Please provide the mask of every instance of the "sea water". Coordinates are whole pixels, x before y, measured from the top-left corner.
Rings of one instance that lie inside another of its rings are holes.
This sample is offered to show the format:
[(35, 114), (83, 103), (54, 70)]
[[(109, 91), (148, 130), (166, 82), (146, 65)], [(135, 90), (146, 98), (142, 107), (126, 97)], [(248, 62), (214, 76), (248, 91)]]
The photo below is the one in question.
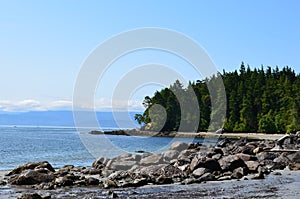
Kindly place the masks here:
[[(94, 128), (75, 128), (72, 116), (72, 112), (33, 112), (35, 113), (5, 114), (0, 114), (0, 170), (8, 170), (25, 163), (36, 161), (48, 161), (55, 167), (59, 167), (65, 165), (73, 165), (90, 166), (97, 157), (93, 156), (90, 149), (84, 141), (83, 137), (93, 141), (99, 151), (100, 150), (108, 158), (118, 155), (115, 150), (105, 145), (108, 143), (121, 151), (133, 153), (137, 150), (141, 150), (149, 152), (156, 152), (167, 148), (175, 140), (171, 138), (163, 137), (120, 136), (106, 135), (94, 135), (87, 133)], [(122, 126), (118, 126), (114, 123), (114, 119), (111, 113), (98, 113), (97, 116), (102, 125), (102, 130), (109, 130), (132, 127), (132, 121), (127, 123), (123, 122)], [(179, 138), (180, 141), (190, 142), (192, 139)], [(134, 112), (129, 117), (134, 118)], [(107, 140), (104, 144), (100, 141)], [(199, 138), (193, 141), (201, 141)]]

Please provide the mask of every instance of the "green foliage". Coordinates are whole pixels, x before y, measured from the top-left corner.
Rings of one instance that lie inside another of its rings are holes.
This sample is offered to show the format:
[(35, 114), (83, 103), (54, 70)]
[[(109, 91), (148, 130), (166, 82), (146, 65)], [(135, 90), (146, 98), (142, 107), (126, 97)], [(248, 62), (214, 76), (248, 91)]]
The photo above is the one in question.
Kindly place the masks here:
[(258, 130), (259, 132), (268, 133), (273, 133), (277, 132), (277, 131), (273, 115), (272, 116), (272, 111), (268, 111), (270, 112), (267, 114), (262, 116), (259, 121), (259, 125), (257, 126), (259, 126)]
[[(184, 128), (178, 130), (191, 131), (200, 131), (215, 130), (219, 128), (223, 128), (227, 131), (232, 132), (253, 132), (276, 133), (290, 133), (300, 130), (300, 76), (296, 74), (290, 67), (285, 67), (281, 70), (268, 67), (265, 71), (263, 66), (259, 69), (252, 70), (242, 62), (239, 71), (227, 72), (223, 71), (223, 75), (212, 76), (211, 78), (190, 83), (186, 89), (178, 80), (169, 87), (156, 92), (153, 97), (146, 96), (144, 102), (145, 110), (143, 114), (136, 115), (135, 118), (140, 124), (146, 124), (151, 123), (150, 130), (175, 131), (183, 124)], [(226, 99), (220, 99), (218, 94), (221, 90), (215, 80), (222, 76), (226, 92)], [(151, 106), (158, 104), (165, 109), (164, 114), (154, 110), (150, 115)], [(220, 118), (219, 110), (226, 105), (226, 118)], [(181, 106), (187, 107), (182, 113)], [(224, 123), (215, 123), (215, 121), (224, 121)], [(195, 108), (195, 104), (198, 106), (199, 110)], [(210, 111), (214, 106), (214, 112)]]

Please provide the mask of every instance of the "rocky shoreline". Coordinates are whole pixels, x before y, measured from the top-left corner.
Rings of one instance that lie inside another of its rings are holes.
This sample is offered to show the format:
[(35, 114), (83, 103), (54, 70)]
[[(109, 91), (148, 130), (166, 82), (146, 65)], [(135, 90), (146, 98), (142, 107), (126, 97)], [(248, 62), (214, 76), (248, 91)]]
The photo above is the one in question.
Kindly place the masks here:
[(192, 138), (206, 138), (235, 139), (239, 139), (244, 138), (248, 140), (254, 141), (261, 140), (275, 140), (280, 138), (284, 135), (282, 134), (274, 134), (252, 133), (221, 133), (223, 134), (212, 132), (171, 132), (162, 132), (148, 131), (137, 129), (120, 129), (122, 130), (103, 131), (97, 130), (93, 130), (87, 133), (94, 135), (113, 135), (120, 136), (118, 135), (127, 136), (148, 136), (163, 137), (171, 137)]
[[(210, 181), (222, 181), (260, 179), (264, 179), (270, 172), (286, 169), (293, 171), (300, 170), (300, 139), (297, 135), (292, 135), (276, 141), (272, 140), (250, 141), (246, 139), (234, 140), (230, 140), (226, 139), (218, 142), (216, 146), (205, 146), (200, 143), (192, 143), (188, 144), (181, 142), (174, 142), (169, 149), (161, 154), (144, 153), (140, 155), (126, 153), (112, 159), (108, 159), (101, 157), (94, 162), (91, 167), (87, 167), (67, 165), (61, 168), (55, 169), (47, 162), (34, 162), (21, 165), (6, 174), (5, 178), (0, 180), (0, 186), (8, 186), (18, 188), (23, 188), (33, 190), (59, 190), (68, 188), (72, 189), (95, 188), (100, 191), (106, 190), (105, 193), (107, 197), (113, 198), (118, 196), (112, 189), (120, 189), (133, 188), (154, 185), (164, 185), (169, 184), (186, 185), (204, 183)], [(19, 196), (19, 198), (51, 198), (51, 195), (44, 195), (24, 193)], [(132, 197), (136, 197), (134, 192), (132, 192)], [(76, 198), (74, 195), (68, 198)], [(57, 196), (52, 196), (52, 198), (57, 198)]]

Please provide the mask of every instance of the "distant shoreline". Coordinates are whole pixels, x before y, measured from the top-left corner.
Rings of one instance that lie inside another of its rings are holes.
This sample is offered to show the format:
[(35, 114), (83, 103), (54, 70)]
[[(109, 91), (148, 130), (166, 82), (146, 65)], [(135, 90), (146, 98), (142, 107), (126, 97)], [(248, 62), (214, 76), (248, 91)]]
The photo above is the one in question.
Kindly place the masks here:
[(191, 138), (219, 138), (223, 139), (227, 138), (228, 139), (238, 139), (245, 138), (249, 140), (275, 140), (280, 138), (284, 136), (286, 134), (274, 134), (252, 133), (227, 133), (219, 134), (211, 132), (196, 132), (198, 133), (190, 132), (163, 132), (143, 131), (136, 129), (130, 129), (124, 130), (120, 129), (120, 130), (107, 131), (103, 131), (95, 130), (89, 132), (89, 134), (96, 135), (113, 135), (134, 136), (144, 136), (149, 137), (147, 136), (162, 137), (170, 137)]

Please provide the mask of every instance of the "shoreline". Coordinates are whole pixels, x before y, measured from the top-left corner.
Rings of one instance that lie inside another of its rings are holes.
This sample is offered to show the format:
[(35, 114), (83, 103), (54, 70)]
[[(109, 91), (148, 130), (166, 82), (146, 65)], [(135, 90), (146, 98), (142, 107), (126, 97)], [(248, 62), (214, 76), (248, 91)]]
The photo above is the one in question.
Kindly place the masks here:
[(287, 134), (275, 134), (253, 133), (227, 133), (219, 134), (211, 132), (196, 132), (198, 133), (190, 132), (160, 132), (144, 131), (133, 129), (127, 130), (129, 129), (123, 129), (125, 130), (119, 129), (121, 130), (108, 131), (102, 132), (104, 131), (93, 130), (89, 132), (88, 133), (88, 134), (97, 135), (114, 135), (119, 136), (117, 135), (130, 136), (135, 136), (156, 137), (168, 137), (189, 138), (214, 138), (227, 139), (231, 139), (236, 140), (245, 138), (248, 140), (254, 141), (265, 140), (276, 140), (282, 137)]
[(206, 145), (199, 143), (187, 143), (178, 141), (171, 144), (169, 149), (159, 154), (146, 153), (140, 154), (125, 153), (111, 159), (100, 157), (88, 167), (68, 165), (55, 169), (48, 161), (27, 163), (17, 167), (8, 173), (4, 171), (0, 172), (0, 198), (15, 198), (21, 194), (24, 199), (34, 192), (42, 198), (46, 195), (56, 198), (105, 198), (109, 197), (132, 198), (203, 198), (207, 197), (222, 198), (239, 198), (243, 197), (260, 198), (273, 198), (278, 196), (286, 196), (286, 190), (291, 190), (300, 198), (300, 190), (297, 191), (300, 184), (300, 137), (295, 135), (277, 141), (273, 140), (248, 141), (244, 139), (236, 140), (225, 139), (218, 142), (216, 146)]
[(9, 187), (11, 186), (0, 187), (0, 198), (6, 199), (11, 198), (16, 198), (22, 194), (27, 194), (37, 193), (42, 196), (50, 196), (54, 198), (60, 198), (64, 199), (69, 198), (91, 198), (95, 197), (100, 198), (112, 198), (113, 194), (120, 198), (190, 198), (250, 198), (294, 198), (300, 196), (300, 192), (299, 188), (300, 184), (300, 171), (294, 171), (284, 170), (279, 172), (275, 172), (269, 175), (265, 179), (259, 180), (234, 180), (214, 181), (185, 185), (177, 184), (155, 185), (147, 185), (135, 188), (131, 187), (127, 188), (122, 188), (102, 189), (98, 187), (78, 187), (66, 188), (51, 190), (37, 190), (29, 188), (19, 187)]

